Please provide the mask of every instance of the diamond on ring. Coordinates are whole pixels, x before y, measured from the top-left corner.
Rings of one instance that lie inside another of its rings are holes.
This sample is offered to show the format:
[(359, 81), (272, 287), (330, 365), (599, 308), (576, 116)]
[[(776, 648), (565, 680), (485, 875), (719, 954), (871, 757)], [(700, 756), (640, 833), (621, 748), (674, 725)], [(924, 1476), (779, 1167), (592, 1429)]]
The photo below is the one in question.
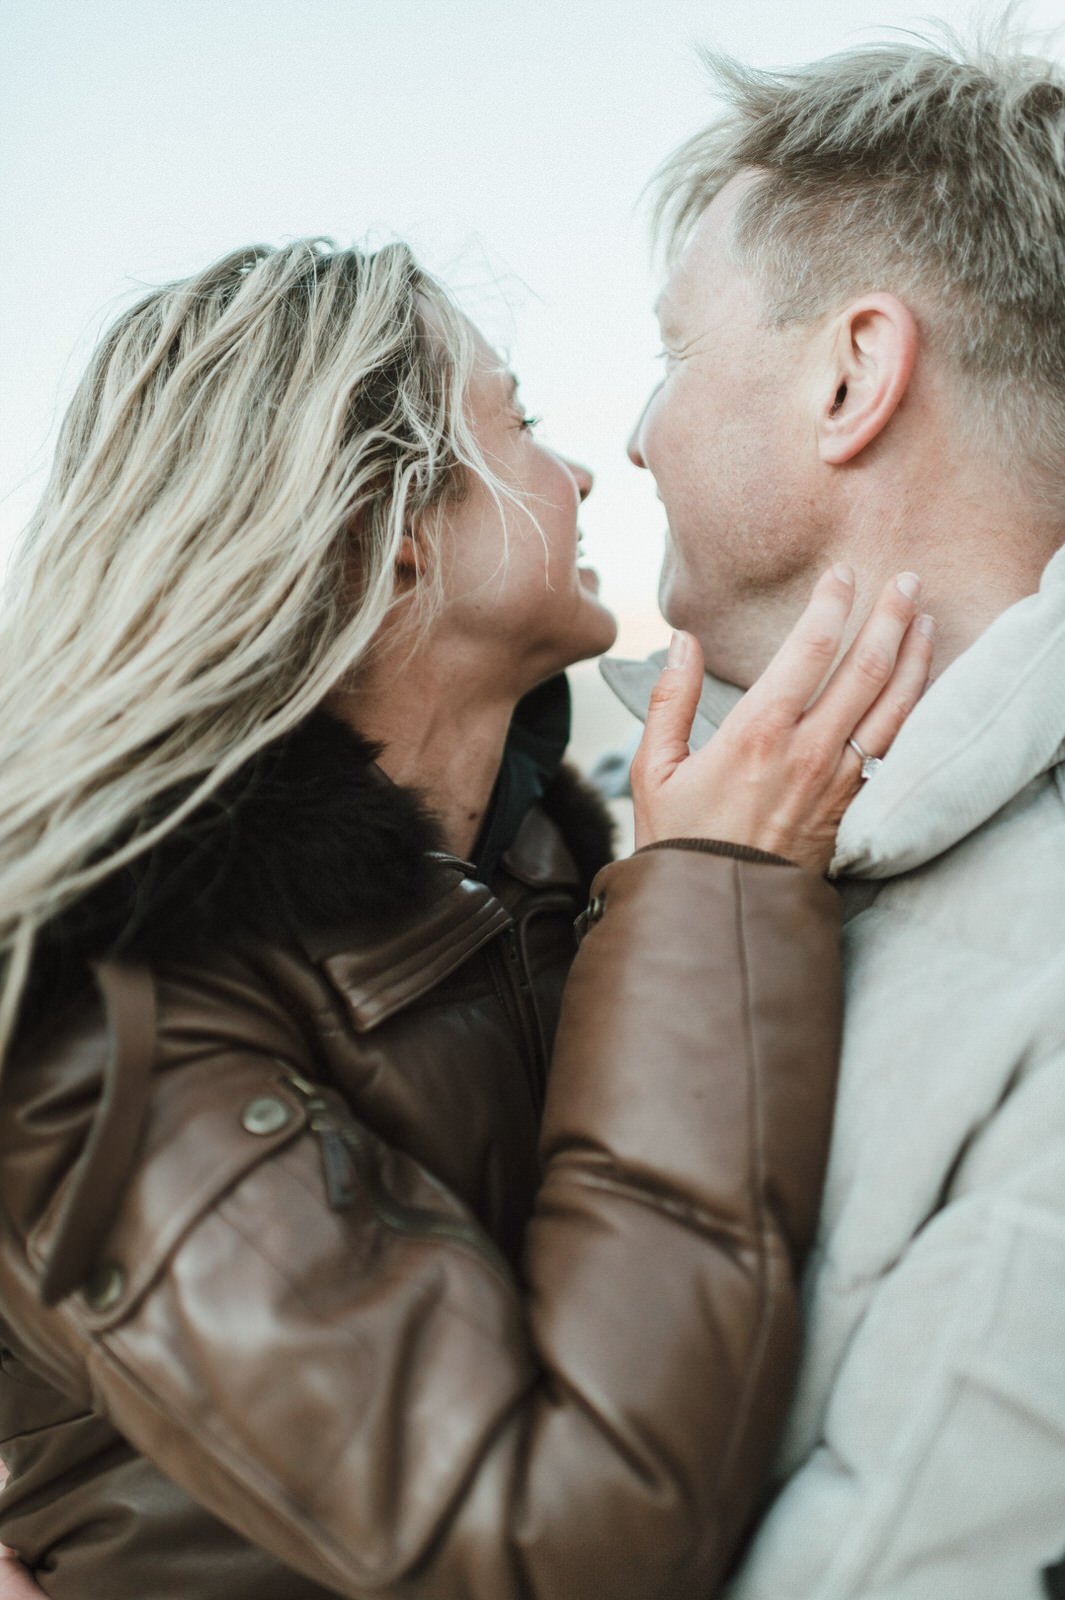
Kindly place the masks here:
[(862, 782), (868, 781), (879, 771), (883, 764), (882, 758), (867, 755), (854, 738), (849, 738), (847, 742), (850, 746), (861, 759), (860, 777)]

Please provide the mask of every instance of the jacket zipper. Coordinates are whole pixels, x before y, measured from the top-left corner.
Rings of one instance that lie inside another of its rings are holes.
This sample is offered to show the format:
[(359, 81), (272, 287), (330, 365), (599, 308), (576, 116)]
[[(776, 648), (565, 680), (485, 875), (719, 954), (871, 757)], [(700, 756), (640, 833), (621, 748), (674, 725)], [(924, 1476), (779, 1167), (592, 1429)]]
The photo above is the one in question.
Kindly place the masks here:
[[(487, 953), (488, 968), (500, 1003), (516, 1025), (523, 1044), (523, 1059), (530, 1096), (536, 1116), (541, 1117), (545, 1101), (548, 1058), (542, 1022), (532, 989), (527, 958), (526, 932), (529, 925), (538, 915), (569, 908), (572, 902), (568, 894), (557, 893), (540, 897), (529, 912), (509, 925), (503, 936), (505, 955), (499, 955), (494, 944), (489, 946)], [(429, 853), (434, 859), (462, 870), (468, 877), (476, 877), (476, 866), (448, 852), (438, 851)]]
[(517, 923), (515, 940), (516, 948), (515, 954), (520, 973), (521, 990), (534, 1033), (537, 1070), (538, 1112), (542, 1112), (546, 1091), (550, 1051), (547, 1045), (541, 1013), (536, 1001), (531, 980), (527, 938), (530, 925), (539, 916), (561, 911), (569, 911), (572, 905), (572, 898), (564, 893), (548, 897), (543, 895)]
[(360, 1189), (380, 1222), (391, 1231), (411, 1237), (428, 1237), (459, 1243), (480, 1255), (510, 1286), (515, 1282), (507, 1259), (484, 1232), (471, 1223), (426, 1208), (401, 1205), (384, 1190), (370, 1144), (337, 1093), (307, 1079), (286, 1064), (284, 1077), (304, 1102), (308, 1115), (308, 1127), (319, 1143), (326, 1193), (332, 1210), (350, 1210)]
[(532, 1000), (515, 927), (511, 924), (489, 950), (489, 967), (498, 996), (506, 1014), (516, 1029), (520, 1045), (520, 1052), (533, 1108), (538, 1119), (543, 1109), (545, 1075), (541, 1044), (541, 1030), (532, 1008)]
[[(534, 1111), (538, 1119), (542, 1112), (546, 1077), (546, 1064), (543, 1058), (543, 1032), (536, 1012), (517, 934), (512, 921), (503, 935), (505, 955), (499, 956), (495, 942), (489, 945), (486, 954), (489, 973), (502, 1008), (517, 1030), (523, 1046), (522, 1055), (526, 1078)], [(428, 854), (440, 863), (456, 867), (467, 877), (477, 878), (477, 870), (474, 864), (447, 851), (433, 851)]]

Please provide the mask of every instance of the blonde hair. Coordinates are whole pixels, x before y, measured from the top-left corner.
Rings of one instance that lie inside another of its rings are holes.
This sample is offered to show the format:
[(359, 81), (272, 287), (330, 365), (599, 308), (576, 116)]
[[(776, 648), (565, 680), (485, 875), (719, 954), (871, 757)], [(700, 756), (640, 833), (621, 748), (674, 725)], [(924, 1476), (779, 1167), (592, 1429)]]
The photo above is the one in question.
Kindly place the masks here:
[[(97, 881), (151, 847), (259, 749), (297, 724), (362, 661), (396, 599), (395, 562), (407, 531), (433, 545), (444, 509), (476, 474), (495, 497), (512, 498), (488, 470), (463, 406), (475, 355), (469, 326), (444, 290), (399, 243), (370, 254), (306, 239), (279, 249), (260, 246), (235, 251), (196, 275), (153, 292), (118, 319), (95, 354), (65, 418), (48, 487), (14, 561), (0, 619), (0, 958), (0, 1059), (13, 1030), (38, 928)], [(429, 616), (437, 597), (427, 588), (421, 600)]]
[(713, 51), (704, 54), (716, 90), (725, 100), (723, 115), (675, 150), (656, 175), (655, 225), (672, 256), (682, 247), (702, 212), (725, 183), (745, 170), (762, 174), (737, 207), (732, 238), (735, 260), (760, 281), (771, 324), (808, 321), (863, 291), (890, 290), (911, 303), (928, 344), (963, 381), (959, 411), (968, 442), (989, 451), (1006, 476), (1025, 475), (1025, 491), (1060, 509), (1065, 491), (1065, 79), (1056, 65), (1019, 49), (1008, 16), (969, 49), (950, 30), (850, 51), (789, 71), (759, 71)]

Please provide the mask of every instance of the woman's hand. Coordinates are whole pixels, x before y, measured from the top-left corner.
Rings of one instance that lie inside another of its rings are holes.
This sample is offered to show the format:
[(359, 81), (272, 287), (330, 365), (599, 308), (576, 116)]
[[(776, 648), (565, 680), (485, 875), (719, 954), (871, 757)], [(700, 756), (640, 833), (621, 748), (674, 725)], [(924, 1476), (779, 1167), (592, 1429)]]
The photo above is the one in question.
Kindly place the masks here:
[(848, 742), (852, 738), (868, 756), (883, 756), (926, 686), (932, 657), (932, 618), (916, 615), (917, 579), (906, 572), (886, 585), (852, 645), (818, 694), (818, 689), (838, 652), (854, 599), (854, 583), (848, 567), (835, 567), (818, 580), (807, 608), (762, 676), (755, 682), (705, 749), (690, 754), (688, 740), (703, 680), (703, 655), (695, 638), (675, 633), (668, 662), (652, 694), (645, 731), (632, 766), (636, 847), (673, 838), (705, 838), (745, 845), (781, 855), (804, 867), (823, 872), (832, 858), (838, 825), (860, 784), (862, 759)]
[[(16, 1554), (4, 1545), (0, 1545), (0, 1600), (41, 1600), (42, 1593), (19, 1562)], [(0, 1461), (0, 1489), (6, 1483), (8, 1476), (7, 1468)]]
[(13, 1553), (0, 1546), (0, 1600), (41, 1600), (42, 1592), (33, 1581)]

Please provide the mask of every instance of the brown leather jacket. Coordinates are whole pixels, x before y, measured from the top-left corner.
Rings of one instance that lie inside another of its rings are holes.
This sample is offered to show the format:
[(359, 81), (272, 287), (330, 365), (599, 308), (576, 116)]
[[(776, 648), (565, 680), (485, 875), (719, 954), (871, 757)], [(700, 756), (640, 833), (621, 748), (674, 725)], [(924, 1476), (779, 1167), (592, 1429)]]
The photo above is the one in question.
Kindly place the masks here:
[[(307, 1600), (327, 1594), (455, 1600), (707, 1600), (749, 1524), (792, 1380), (799, 1334), (795, 1279), (813, 1228), (829, 1131), (838, 1039), (838, 910), (833, 889), (799, 869), (676, 848), (655, 849), (600, 871), (577, 959), (571, 925), (586, 896), (575, 854), (594, 866), (586, 805), (555, 787), (528, 814), (488, 886), (424, 850), (432, 831), (412, 796), (380, 783), (360, 742), (314, 718), (267, 765), (117, 886), (109, 880), (46, 938), (0, 1106), (0, 1453), (12, 1468), (0, 1525), (47, 1593), (63, 1600)], [(86, 961), (109, 950), (88, 983)]]

